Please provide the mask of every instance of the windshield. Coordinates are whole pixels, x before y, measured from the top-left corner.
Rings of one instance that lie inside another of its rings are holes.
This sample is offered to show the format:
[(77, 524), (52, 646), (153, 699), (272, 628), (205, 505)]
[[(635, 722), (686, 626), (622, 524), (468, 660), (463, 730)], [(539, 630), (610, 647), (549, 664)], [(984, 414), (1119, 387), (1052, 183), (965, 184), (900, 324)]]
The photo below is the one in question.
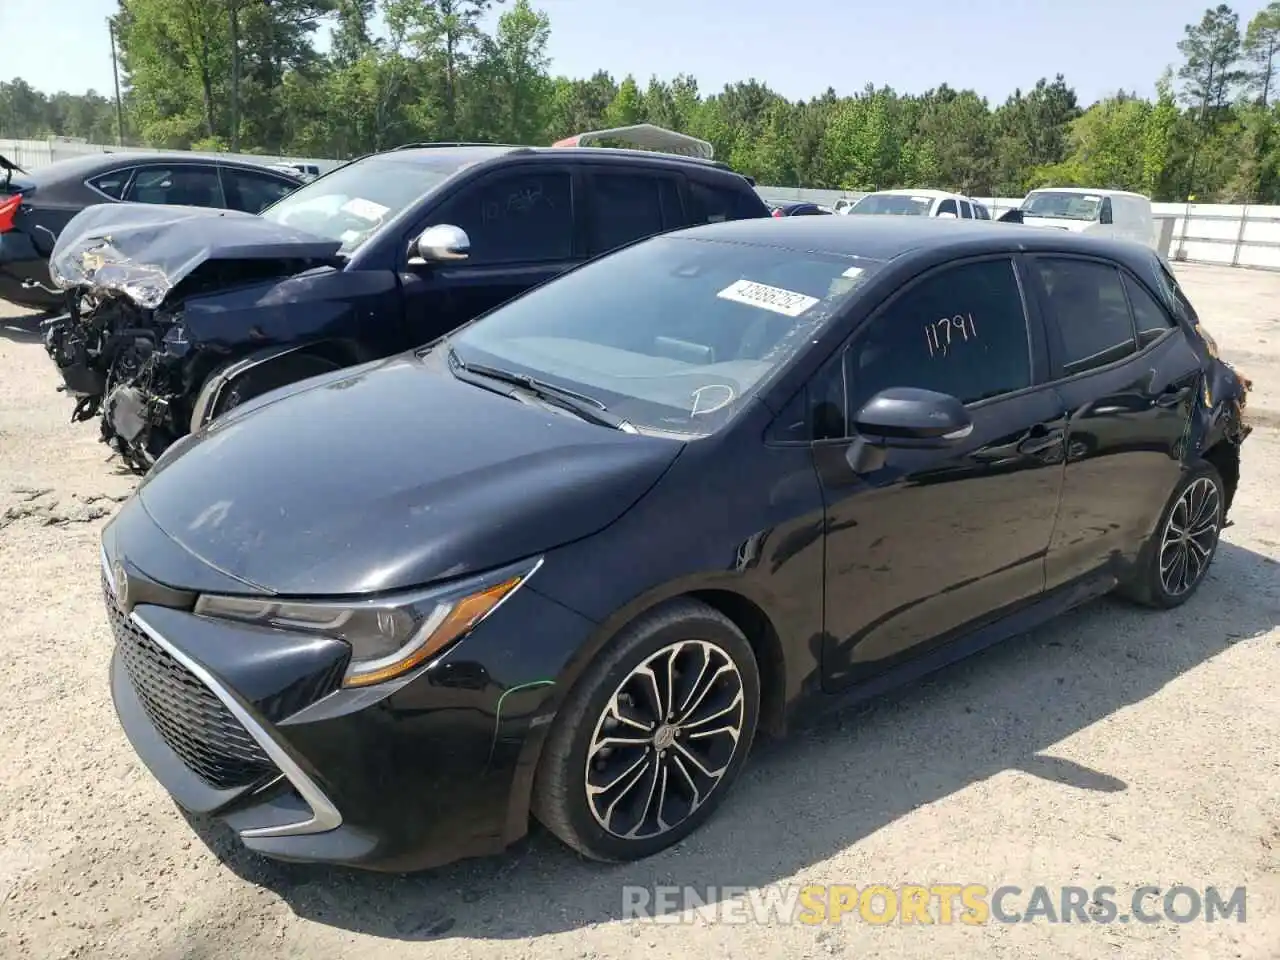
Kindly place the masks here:
[(719, 428), (777, 371), (789, 362), (832, 319), (879, 262), (762, 246), (663, 236), (631, 246), (567, 274), (495, 310), (447, 339), (461, 362), (502, 368), (589, 396), (640, 430), (698, 436)]
[(1028, 194), (1021, 207), (1024, 213), (1034, 216), (1087, 221), (1097, 220), (1102, 200), (1102, 196), (1068, 192), (1038, 191)]
[(292, 192), (262, 212), (265, 219), (342, 242), (340, 253), (350, 254), (369, 238), (383, 223), (394, 217), (460, 168), (460, 164), (426, 163), (419, 159), (409, 160), (385, 154), (353, 162)]
[(926, 197), (892, 194), (879, 194), (873, 193), (862, 197), (849, 211), (850, 215), (857, 214), (928, 216), (932, 203), (932, 198)]

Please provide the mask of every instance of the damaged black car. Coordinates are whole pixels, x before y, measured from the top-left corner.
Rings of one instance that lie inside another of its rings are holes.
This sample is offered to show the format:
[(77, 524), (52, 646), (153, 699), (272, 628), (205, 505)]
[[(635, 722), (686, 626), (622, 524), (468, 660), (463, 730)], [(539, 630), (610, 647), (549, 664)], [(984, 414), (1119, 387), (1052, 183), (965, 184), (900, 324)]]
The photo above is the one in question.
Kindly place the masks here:
[(645, 236), (694, 224), (768, 216), (768, 210), (747, 179), (712, 161), (635, 151), (462, 145), (417, 145), (356, 160), (311, 182), (258, 215), (207, 209), (111, 204), (84, 209), (63, 230), (50, 260), (50, 277), (67, 295), (67, 315), (46, 323), (45, 346), (65, 379), (62, 389), (75, 398), (73, 420), (99, 419), (102, 438), (134, 470), (144, 473), (173, 442), (250, 398), (303, 379), (391, 354), (431, 340), (580, 262)]
[[(618, 861), (650, 856), (694, 833), (729, 795), (759, 731), (777, 736), (832, 695), (873, 696), (1115, 590), (1157, 610), (1179, 607), (1204, 584), (1240, 483), (1248, 383), (1223, 362), (1173, 275), (1150, 249), (1058, 231), (919, 217), (793, 217), (778, 221), (723, 223), (648, 239), (570, 272), (419, 350), (327, 375), (248, 402), (169, 451), (103, 530), (101, 560), (104, 608), (116, 638), (110, 683), (119, 722), (142, 762), (192, 818), (216, 817), (250, 849), (271, 857), (403, 872), (500, 850), (526, 834), (532, 817), (584, 857)], [(802, 847), (804, 823), (780, 823)], [(736, 841), (730, 825), (707, 845)]]

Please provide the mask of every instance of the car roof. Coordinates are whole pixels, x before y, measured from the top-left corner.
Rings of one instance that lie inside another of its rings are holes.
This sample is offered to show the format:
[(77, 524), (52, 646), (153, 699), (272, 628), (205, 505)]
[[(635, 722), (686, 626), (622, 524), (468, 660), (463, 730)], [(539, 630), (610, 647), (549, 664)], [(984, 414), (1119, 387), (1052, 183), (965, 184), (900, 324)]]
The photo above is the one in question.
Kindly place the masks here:
[(955, 250), (959, 256), (982, 252), (984, 247), (992, 252), (1062, 252), (1093, 253), (1130, 263), (1145, 249), (1137, 243), (1093, 237), (1047, 227), (1035, 227), (994, 221), (914, 217), (818, 218), (790, 218), (784, 221), (757, 218), (730, 221), (687, 228), (665, 236), (776, 247), (783, 249), (889, 261), (917, 252)]
[(30, 171), (33, 181), (60, 181), (66, 179), (83, 179), (101, 172), (142, 164), (188, 162), (217, 163), (228, 166), (250, 169), (272, 169), (266, 159), (262, 163), (216, 155), (193, 153), (176, 153), (129, 151), (90, 154), (62, 159)]
[(718, 161), (656, 151), (606, 147), (551, 147), (501, 144), (424, 143), (410, 144), (367, 156), (401, 158), (409, 160), (441, 161), (445, 164), (456, 164), (461, 167), (510, 155), (547, 158), (556, 160), (617, 162), (641, 160), (717, 171), (738, 176), (728, 165)]
[(963, 195), (941, 190), (926, 188), (917, 189), (907, 188), (896, 188), (884, 190), (874, 191), (867, 195), (900, 196), (910, 196), (927, 197), (931, 199), (943, 199), (947, 198), (966, 199)]
[(1142, 194), (1128, 191), (1103, 188), (1057, 187), (1047, 186), (1033, 189), (1027, 193), (1049, 192), (1096, 196), (1127, 197), (1149, 201), (1150, 198)]

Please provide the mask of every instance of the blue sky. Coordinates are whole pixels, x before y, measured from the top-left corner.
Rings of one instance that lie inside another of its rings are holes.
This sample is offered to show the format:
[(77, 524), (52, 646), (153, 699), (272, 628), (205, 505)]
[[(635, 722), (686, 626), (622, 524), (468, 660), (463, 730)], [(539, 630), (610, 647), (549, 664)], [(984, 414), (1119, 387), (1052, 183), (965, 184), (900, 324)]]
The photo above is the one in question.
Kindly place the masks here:
[[(534, 0), (552, 19), (551, 53), (555, 72), (584, 76), (603, 66), (619, 77), (631, 72), (643, 82), (653, 73), (666, 78), (683, 71), (694, 74), (705, 93), (728, 82), (753, 76), (793, 99), (817, 95), (831, 85), (840, 93), (854, 93), (869, 82), (917, 93), (944, 82), (958, 88), (972, 88), (998, 103), (1016, 87), (1028, 88), (1040, 77), (1064, 72), (1085, 104), (1122, 88), (1149, 95), (1163, 67), (1178, 60), (1176, 45), (1186, 23), (1200, 19), (1208, 0), (907, 0), (897, 3), (842, 0), (806, 0), (802, 4), (739, 0)], [(0, 80), (20, 76), (41, 90), (110, 91), (112, 79), (105, 17), (116, 8), (116, 0), (0, 0), (0, 35), (7, 38), (0, 64)], [(1235, 5), (1243, 28), (1265, 0)], [(804, 11), (802, 15), (778, 16), (786, 10)]]

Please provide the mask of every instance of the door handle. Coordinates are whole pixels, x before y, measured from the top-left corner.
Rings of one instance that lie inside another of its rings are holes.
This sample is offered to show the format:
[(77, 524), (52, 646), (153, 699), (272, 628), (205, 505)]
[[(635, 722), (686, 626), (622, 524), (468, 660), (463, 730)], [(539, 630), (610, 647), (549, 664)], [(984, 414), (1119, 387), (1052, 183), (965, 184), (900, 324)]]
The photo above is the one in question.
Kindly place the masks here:
[(1027, 437), (1018, 444), (1017, 449), (1020, 455), (1036, 456), (1062, 444), (1065, 434), (1061, 428), (1051, 428), (1043, 423), (1032, 428)]
[(1154, 400), (1155, 405), (1162, 408), (1168, 408), (1177, 407), (1187, 399), (1192, 392), (1192, 388), (1188, 386), (1179, 387), (1175, 384), (1169, 384)]

